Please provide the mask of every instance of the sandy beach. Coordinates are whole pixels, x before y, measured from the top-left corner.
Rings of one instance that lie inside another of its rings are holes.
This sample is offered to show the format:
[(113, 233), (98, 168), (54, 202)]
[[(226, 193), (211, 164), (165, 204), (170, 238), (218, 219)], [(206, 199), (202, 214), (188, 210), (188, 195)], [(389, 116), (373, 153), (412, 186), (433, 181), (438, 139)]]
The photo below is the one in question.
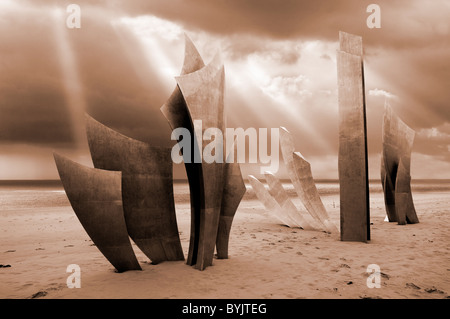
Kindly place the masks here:
[[(316, 298), (323, 299), (337, 298), (438, 299), (449, 298), (450, 292), (450, 208), (450, 192), (446, 190), (430, 190), (413, 189), (414, 202), (421, 223), (402, 226), (384, 221), (385, 214), (383, 198), (379, 188), (370, 195), (372, 240), (367, 243), (339, 241), (339, 234), (305, 230), (283, 226), (269, 215), (249, 187), (233, 221), (229, 251), (230, 258), (225, 260), (215, 259), (213, 265), (202, 272), (186, 265), (183, 261), (154, 264), (133, 244), (143, 271), (116, 272), (88, 237), (70, 206), (63, 190), (48, 188), (36, 198), (33, 190), (2, 191), (0, 215), (0, 283), (0, 298), (22, 299), (29, 298), (63, 299), (76, 298), (98, 299), (103, 298), (195, 299), (199, 298), (214, 299), (276, 299)], [(190, 210), (185, 194), (180, 198), (175, 187), (178, 226), (186, 258), (189, 244)], [(339, 225), (339, 196), (336, 192), (322, 193), (322, 199), (333, 222)], [(70, 273), (66, 272), (68, 264), (78, 264), (81, 270), (81, 288), (68, 288), (66, 282)], [(366, 268), (371, 264), (379, 265), (381, 273), (381, 288), (371, 288), (367, 286), (368, 273)], [(301, 203), (293, 196), (294, 203), (301, 208)]]

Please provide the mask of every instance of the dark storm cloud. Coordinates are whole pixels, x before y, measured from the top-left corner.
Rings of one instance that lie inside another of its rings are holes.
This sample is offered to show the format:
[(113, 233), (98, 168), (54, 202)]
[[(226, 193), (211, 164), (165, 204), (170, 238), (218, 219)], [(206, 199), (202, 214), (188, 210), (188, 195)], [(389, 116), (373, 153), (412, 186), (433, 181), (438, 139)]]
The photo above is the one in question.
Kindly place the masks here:
[(426, 137), (419, 135), (417, 135), (414, 142), (414, 149), (419, 149), (421, 154), (430, 155), (442, 161), (450, 162), (450, 151), (447, 146), (450, 145), (450, 136), (443, 137)]
[(269, 0), (248, 0), (244, 1), (236, 0), (226, 0), (210, 1), (206, 0), (194, 1), (171, 1), (169, 6), (166, 1), (138, 1), (127, 4), (128, 12), (135, 14), (152, 14), (203, 30), (207, 30), (214, 33), (223, 34), (244, 33), (266, 35), (276, 38), (289, 38), (303, 35), (312, 39), (322, 38), (331, 38), (336, 36), (336, 30), (340, 27), (352, 28), (356, 20), (362, 22), (366, 20), (360, 15), (356, 15), (356, 19), (349, 19), (354, 13), (365, 9), (364, 1), (307, 1), (287, 0), (283, 1)]
[(440, 23), (446, 23), (448, 16), (449, 4), (444, 1), (423, 2), (418, 0), (376, 1), (381, 9), (382, 30), (373, 30), (366, 27), (366, 19), (371, 14), (366, 12), (367, 6), (375, 2), (360, 0), (322, 0), (310, 1), (288, 0), (281, 1), (275, 0), (199, 0), (191, 1), (175, 0), (169, 2), (162, 0), (152, 1), (129, 1), (123, 9), (133, 15), (151, 14), (180, 23), (186, 27), (192, 27), (223, 35), (239, 33), (254, 34), (284, 39), (297, 37), (306, 39), (335, 41), (339, 30), (362, 35), (366, 44), (374, 45), (399, 47), (404, 46), (419, 46), (435, 43), (436, 39), (446, 40), (445, 27)]
[[(278, 55), (279, 63), (293, 63), (300, 58), (300, 51), (293, 48), (281, 49), (270, 44), (270, 40), (304, 39), (337, 41), (337, 31), (342, 30), (363, 35), (368, 59), (376, 59), (379, 72), (385, 73), (386, 85), (403, 93), (413, 111), (407, 115), (411, 121), (423, 121), (417, 127), (430, 127), (450, 120), (445, 102), (449, 100), (447, 91), (449, 66), (447, 62), (449, 38), (442, 21), (448, 6), (439, 1), (424, 5), (416, 1), (378, 1), (382, 11), (382, 27), (379, 31), (366, 28), (366, 8), (371, 1), (352, 0), (348, 1), (249, 0), (185, 1), (89, 1), (79, 0), (78, 4), (83, 8), (83, 28), (68, 33), (85, 91), (88, 110), (108, 124), (130, 131), (144, 131), (144, 119), (152, 121), (149, 126), (156, 127), (153, 133), (164, 128), (160, 114), (150, 111), (156, 107), (143, 107), (147, 105), (164, 103), (164, 99), (158, 79), (147, 76), (148, 86), (138, 79), (124, 53), (124, 49), (110, 24), (111, 17), (123, 15), (135, 16), (149, 14), (180, 23), (188, 30), (198, 29), (228, 37), (229, 41), (223, 49), (236, 59), (254, 52)], [(55, 44), (48, 38), (53, 26), (43, 17), (26, 11), (8, 17), (1, 29), (2, 48), (7, 48), (15, 60), (6, 65), (13, 65), (17, 69), (2, 72), (3, 76), (16, 76), (16, 80), (8, 79), (8, 83), (26, 78), (31, 74), (51, 76), (53, 81), (62, 80), (54, 52)], [(146, 65), (138, 43), (128, 34), (128, 46), (136, 48), (133, 58), (136, 64)], [(42, 11), (49, 10), (55, 5), (65, 9), (65, 2), (43, 1), (28, 2), (46, 6)], [(54, 114), (62, 114), (61, 91), (55, 88), (55, 103), (50, 108), (60, 109)], [(406, 52), (419, 46), (422, 52), (416, 55)], [(18, 65), (26, 65), (26, 75), (18, 73)], [(432, 111), (426, 120), (421, 114), (424, 110)], [(140, 135), (135, 138), (149, 139), (153, 134), (145, 136)], [(388, 55), (387, 60), (384, 56), (373, 57), (373, 54)], [(18, 1), (25, 6), (27, 1)], [(371, 50), (383, 46), (382, 50)]]
[[(366, 28), (367, 6), (374, 1), (356, 0), (323, 1), (273, 0), (200, 0), (104, 1), (81, 0), (75, 1), (20, 0), (3, 2), (14, 3), (12, 11), (6, 4), (0, 18), (0, 142), (15, 142), (50, 144), (73, 143), (73, 125), (84, 127), (82, 123), (73, 123), (64, 84), (64, 71), (57, 53), (58, 45), (54, 37), (54, 22), (51, 17), (51, 10), (58, 7), (66, 16), (65, 9), (69, 3), (78, 3), (82, 9), (82, 28), (78, 30), (66, 30), (67, 40), (73, 53), (76, 71), (81, 83), (85, 110), (101, 122), (131, 137), (154, 143), (170, 143), (170, 128), (158, 108), (166, 101), (172, 89), (162, 77), (157, 60), (150, 63), (136, 34), (122, 24), (115, 28), (112, 22), (124, 17), (153, 16), (176, 23), (185, 31), (194, 35), (205, 34), (216, 44), (220, 42), (225, 57), (237, 65), (251, 55), (261, 57), (272, 81), (265, 91), (244, 87), (243, 96), (233, 98), (232, 85), (228, 86), (231, 102), (240, 102), (230, 106), (234, 113), (229, 123), (245, 127), (269, 127), (286, 126), (299, 136), (299, 148), (305, 155), (334, 156), (337, 152), (337, 126), (334, 112), (337, 108), (336, 82), (330, 74), (335, 73), (334, 50), (321, 50), (307, 71), (301, 68), (306, 66), (304, 60), (308, 61), (301, 47), (304, 42), (310, 40), (336, 44), (339, 29), (363, 36), (365, 56), (367, 90), (379, 89), (387, 91), (397, 97), (391, 104), (398, 115), (415, 130), (433, 130), (431, 135), (424, 131), (417, 135), (414, 151), (447, 159), (449, 140), (445, 133), (450, 122), (449, 102), (450, 72), (450, 27), (448, 21), (449, 3), (445, 1), (375, 1), (381, 8), (382, 29), (370, 29)], [(318, 76), (312, 79), (311, 86), (312, 95), (302, 101), (304, 123), (317, 130), (308, 130), (266, 96), (270, 89), (279, 89), (282, 93), (282, 84), (308, 72), (317, 72)], [(378, 154), (381, 147), (381, 125), (384, 97), (367, 96), (369, 153)], [(171, 55), (172, 47), (161, 47), (162, 54)], [(331, 91), (329, 96), (319, 96), (320, 91)], [(226, 64), (227, 79), (231, 79), (230, 69)], [(253, 110), (249, 104), (259, 106)], [(315, 143), (320, 138), (324, 143)]]
[[(382, 83), (371, 83), (369, 78), (366, 83), (368, 89), (373, 89), (379, 84), (399, 97), (400, 101), (397, 107), (400, 116), (415, 129), (438, 127), (442, 124), (450, 121), (449, 103), (450, 99), (450, 65), (448, 61), (450, 57), (450, 26), (448, 20), (450, 5), (449, 1), (365, 1), (357, 0), (335, 1), (287, 1), (265, 0), (171, 1), (170, 5), (162, 1), (140, 1), (127, 4), (127, 12), (134, 15), (151, 14), (179, 23), (188, 29), (207, 31), (217, 35), (236, 38), (227, 49), (235, 57), (265, 50), (270, 51), (267, 42), (288, 39), (337, 41), (338, 31), (341, 30), (362, 36), (366, 53), (366, 63), (372, 63), (378, 76), (384, 79)], [(370, 3), (377, 3), (381, 9), (381, 29), (369, 29), (366, 25), (366, 20), (370, 13), (365, 12)], [(380, 142), (379, 124), (368, 124), (375, 130), (371, 135), (375, 145)], [(374, 112), (376, 119), (381, 119), (381, 111)], [(445, 149), (446, 144), (441, 144), (439, 149)], [(416, 147), (421, 150), (422, 144), (418, 143)], [(237, 35), (241, 35), (240, 42)], [(373, 150), (380, 149), (375, 146)]]
[(428, 129), (422, 129), (416, 132), (414, 144), (414, 148), (420, 149), (422, 154), (430, 155), (434, 156), (440, 160), (450, 162), (450, 123), (448, 122), (436, 128)]
[[(159, 108), (165, 101), (170, 93), (161, 83), (161, 79), (149, 67), (139, 43), (132, 34), (128, 33), (122, 38), (115, 32), (109, 21), (96, 15), (90, 16), (83, 15), (84, 26), (70, 37), (75, 55), (78, 61), (78, 67), (80, 78), (83, 84), (87, 107), (87, 111), (98, 120), (130, 137), (159, 144), (168, 141), (169, 127)], [(127, 54), (127, 47), (132, 51), (131, 56)], [(136, 71), (136, 65), (142, 69)]]
[[(7, 15), (3, 15), (0, 21), (1, 60), (0, 69), (0, 142), (61, 143), (74, 143), (73, 125), (82, 126), (84, 124), (72, 121), (64, 85), (64, 68), (58, 55), (58, 41), (53, 30), (58, 27), (65, 28), (65, 25), (57, 26), (51, 12), (57, 7), (65, 11), (65, 6), (23, 7), (17, 6)], [(159, 144), (168, 142), (169, 128), (159, 109), (168, 93), (166, 88), (160, 85), (160, 80), (149, 70), (145, 71), (146, 62), (137, 40), (132, 35), (127, 35), (125, 46), (119, 39), (110, 22), (111, 15), (102, 15), (102, 9), (91, 5), (83, 7), (83, 28), (76, 30), (67, 30), (67, 40), (73, 53), (75, 67), (81, 82), (86, 111), (99, 120), (131, 137)], [(132, 57), (125, 55), (126, 45), (136, 48)], [(140, 65), (143, 71), (137, 73), (134, 65)], [(53, 2), (41, 2), (47, 4)]]
[(442, 43), (440, 48), (430, 48), (426, 47), (413, 50), (403, 50), (378, 52), (377, 56), (370, 56), (365, 59), (378, 74), (383, 76), (384, 85), (388, 90), (399, 98), (401, 105), (400, 114), (404, 120), (413, 124), (415, 129), (437, 126), (450, 121), (449, 103), (450, 93), (448, 89), (450, 85), (450, 65), (446, 62), (450, 56), (450, 44), (448, 40), (447, 43)]
[(72, 138), (71, 131), (66, 129), (70, 125), (64, 105), (63, 90), (59, 79), (61, 75), (58, 65), (53, 62), (57, 59), (54, 44), (48, 34), (50, 24), (32, 12), (28, 15), (12, 16), (4, 16), (0, 21), (0, 37), (1, 41), (0, 52), (1, 61), (0, 72), (0, 140), (17, 142), (26, 141), (37, 143), (58, 142), (70, 142)]
[(261, 56), (269, 56), (281, 63), (286, 64), (294, 64), (297, 60), (301, 58), (301, 52), (298, 47), (290, 45), (283, 45), (283, 41), (267, 41), (267, 39), (248, 35), (230, 35), (225, 37), (227, 41), (222, 41), (221, 48), (224, 54), (231, 59), (235, 60), (244, 59), (248, 56), (253, 54), (257, 54)]

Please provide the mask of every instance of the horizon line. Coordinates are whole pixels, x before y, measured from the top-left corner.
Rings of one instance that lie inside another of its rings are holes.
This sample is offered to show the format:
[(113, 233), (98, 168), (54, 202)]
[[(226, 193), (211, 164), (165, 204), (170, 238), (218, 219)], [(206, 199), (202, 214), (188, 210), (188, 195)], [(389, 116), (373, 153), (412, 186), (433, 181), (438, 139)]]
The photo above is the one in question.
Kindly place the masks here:
[[(61, 183), (61, 179), (0, 179), (0, 184), (11, 183), (41, 182), (54, 183)], [(416, 179), (412, 179), (411, 182), (418, 181), (423, 181), (421, 182), (430, 181), (446, 181), (450, 182), (450, 178), (431, 178), (423, 179), (418, 178)], [(340, 180), (337, 178), (318, 178), (313, 180), (318, 183), (333, 182), (337, 182)], [(188, 182), (188, 178), (178, 178), (173, 180), (174, 183)], [(281, 178), (280, 181), (284, 183), (290, 183), (293, 182), (289, 179)], [(369, 182), (377, 182), (381, 183), (381, 179), (369, 179)], [(267, 182), (265, 178), (257, 178), (261, 181)], [(247, 182), (248, 182), (248, 178), (242, 178)]]

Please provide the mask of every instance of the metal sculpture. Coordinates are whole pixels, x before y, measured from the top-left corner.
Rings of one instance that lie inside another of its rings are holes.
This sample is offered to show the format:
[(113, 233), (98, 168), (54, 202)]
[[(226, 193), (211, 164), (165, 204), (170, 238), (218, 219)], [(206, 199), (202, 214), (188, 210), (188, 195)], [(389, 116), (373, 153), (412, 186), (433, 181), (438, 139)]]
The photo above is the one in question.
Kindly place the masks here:
[(310, 165), (299, 152), (295, 152), (294, 140), (290, 132), (286, 128), (282, 127), (280, 129), (280, 145), (284, 162), (293, 185), (298, 195), (309, 214), (311, 215), (318, 227), (323, 228), (330, 232), (338, 232), (337, 228), (333, 223), (329, 221), (329, 216), (321, 200), (313, 179)]
[[(185, 164), (189, 185), (191, 200), (191, 232), (189, 250), (186, 264), (202, 270), (211, 265), (216, 247), (218, 258), (227, 258), (229, 235), (233, 218), (240, 201), (246, 190), (240, 171), (239, 164), (234, 162), (226, 163), (223, 153), (225, 143), (220, 139), (205, 143), (203, 136), (206, 130), (215, 129), (223, 132), (225, 127), (224, 104), (224, 69), (218, 54), (206, 67), (197, 50), (186, 35), (186, 44), (184, 65), (180, 76), (176, 77), (177, 86), (169, 99), (161, 108), (172, 129), (182, 127), (189, 131), (193, 140), (191, 144), (191, 158)], [(201, 158), (206, 144), (221, 153), (218, 161), (207, 162)], [(202, 128), (197, 130), (194, 125), (195, 120), (201, 120)]]
[(411, 192), (411, 178), (410, 174), (411, 152), (414, 140), (415, 132), (400, 119), (393, 111), (391, 107), (386, 104), (384, 113), (382, 143), (383, 144), (381, 166), (381, 178), (384, 195), (387, 217), (390, 222), (397, 222), (402, 225), (409, 223), (418, 223), (419, 221), (415, 209)]
[(322, 202), (314, 181), (312, 176), (310, 164), (306, 161), (300, 153), (295, 151), (294, 141), (292, 136), (286, 128), (280, 127), (280, 145), (284, 161), (287, 171), (295, 190), (307, 211), (299, 211), (289, 197), (280, 181), (270, 172), (265, 172), (265, 176), (269, 187), (269, 192), (265, 189), (263, 184), (252, 175), (249, 176), (249, 181), (258, 197), (264, 204), (267, 210), (272, 210), (276, 213), (278, 218), (286, 225), (290, 227), (299, 227), (308, 230), (317, 230), (322, 229), (329, 232), (339, 232), (338, 228), (329, 220), (328, 214)]
[(339, 112), (339, 146), (338, 165), (340, 189), (340, 211), (341, 241), (360, 241), (365, 242), (370, 239), (370, 221), (369, 198), (366, 119), (364, 83), (363, 56), (362, 38), (348, 33), (339, 32), (340, 48), (337, 53), (338, 96)]
[(142, 270), (137, 260), (129, 239), (122, 206), (121, 179), (121, 173), (85, 167), (66, 158), (54, 152), (54, 157), (57, 168), (66, 193), (75, 213), (85, 230), (96, 246), (112, 265), (120, 272), (131, 270)]
[(259, 200), (263, 202), (266, 209), (276, 214), (279, 219), (286, 225), (290, 227), (299, 227), (308, 230), (317, 230), (322, 229), (329, 232), (339, 232), (338, 228), (329, 220), (328, 214), (323, 204), (311, 173), (311, 166), (303, 157), (299, 152), (295, 152), (294, 140), (290, 132), (286, 128), (280, 127), (280, 142), (281, 152), (290, 178), (295, 190), (307, 211), (299, 211), (289, 197), (280, 181), (270, 172), (264, 172), (269, 189), (268, 192), (264, 186), (258, 179), (249, 174), (249, 181)]
[[(224, 132), (223, 111), (224, 70), (217, 55), (216, 58), (206, 66), (199, 70), (176, 78), (179, 87), (185, 100), (191, 118), (195, 120), (202, 120), (202, 130), (194, 130), (194, 144), (200, 148), (194, 154), (203, 154), (203, 150), (206, 145), (211, 144), (203, 139), (203, 135), (208, 128), (216, 128)], [(200, 188), (202, 192), (199, 216), (199, 232), (196, 256), (191, 260), (195, 264), (195, 268), (202, 270), (211, 265), (213, 258), (219, 223), (224, 181), (224, 160), (222, 156), (222, 163), (214, 161), (207, 163), (202, 160), (201, 167), (201, 178), (202, 180)], [(222, 140), (215, 139), (213, 142), (216, 150), (223, 150)]]
[(174, 200), (171, 152), (171, 148), (151, 146), (146, 143), (125, 136), (109, 128), (90, 117), (86, 114), (86, 124), (88, 143), (95, 168), (122, 172), (122, 196), (125, 219), (129, 235), (144, 254), (155, 264), (165, 261), (184, 260), (184, 257), (177, 225)]
[(257, 178), (252, 175), (248, 175), (248, 180), (257, 197), (263, 204), (269, 214), (268, 216), (272, 217), (280, 221), (282, 225), (290, 226), (291, 222), (289, 218), (286, 218), (284, 211), (277, 201), (273, 197), (261, 182)]
[(308, 230), (316, 229), (317, 226), (313, 227), (311, 224), (313, 221), (308, 222), (304, 217), (302, 213), (298, 211), (294, 203), (292, 202), (280, 181), (270, 172), (266, 172), (264, 173), (269, 189), (269, 193), (277, 202), (282, 208), (281, 214), (287, 214), (287, 217), (290, 222), (287, 226), (295, 227), (299, 227)]
[[(199, 151), (195, 138), (193, 143), (191, 143), (191, 156), (190, 161), (185, 161), (184, 163), (189, 183), (191, 213), (190, 242), (186, 264), (191, 265), (195, 265), (198, 248), (200, 214), (200, 208), (202, 204), (203, 184), (201, 169), (201, 163), (195, 162), (194, 157)], [(173, 130), (180, 127), (189, 130), (191, 137), (195, 134), (192, 120), (178, 84), (169, 98), (166, 102), (160, 109)], [(204, 67), (205, 65), (200, 55), (195, 47), (189, 37), (185, 36), (185, 56), (183, 65), (181, 75), (194, 72)]]
[[(192, 156), (185, 164), (189, 182), (191, 202), (191, 234), (187, 264), (192, 265), (201, 270), (211, 265), (216, 247), (218, 258), (228, 258), (228, 246), (232, 222), (238, 206), (246, 190), (238, 163), (223, 159), (223, 140), (217, 139), (207, 144), (221, 154), (218, 161), (196, 161), (206, 146), (202, 136), (212, 128), (222, 132), (225, 128), (224, 105), (224, 68), (218, 56), (206, 67), (191, 40), (186, 35), (185, 58), (181, 74), (176, 78), (177, 86), (168, 100), (160, 109), (173, 129), (180, 127), (187, 129), (194, 138), (190, 149)], [(173, 185), (171, 149), (151, 146), (123, 135), (86, 116), (87, 137), (95, 170), (82, 170), (89, 179), (89, 173), (94, 176), (111, 174), (120, 180), (106, 187), (117, 187), (114, 194), (120, 199), (124, 229), (116, 229), (121, 235), (129, 234), (136, 244), (155, 264), (167, 260), (184, 260), (176, 219), (173, 192)], [(121, 264), (127, 264), (127, 260), (121, 260), (125, 254), (110, 256), (109, 251), (102, 248), (108, 258), (122, 270), (134, 269)], [(71, 181), (70, 173), (76, 169), (65, 171), (66, 164), (61, 158), (55, 155), (55, 159), (64, 179)], [(96, 182), (96, 186), (79, 192), (91, 191), (94, 199), (97, 194), (103, 194), (105, 185)], [(103, 232), (87, 222), (90, 236), (97, 238)], [(74, 197), (71, 183), (64, 184), (68, 196)], [(202, 120), (203, 129), (199, 131), (194, 126), (194, 120)], [(92, 216), (98, 214), (102, 218), (103, 210), (95, 211), (92, 207)], [(79, 202), (75, 201), (74, 210), (78, 211)], [(111, 228), (111, 238), (115, 238), (115, 230)]]

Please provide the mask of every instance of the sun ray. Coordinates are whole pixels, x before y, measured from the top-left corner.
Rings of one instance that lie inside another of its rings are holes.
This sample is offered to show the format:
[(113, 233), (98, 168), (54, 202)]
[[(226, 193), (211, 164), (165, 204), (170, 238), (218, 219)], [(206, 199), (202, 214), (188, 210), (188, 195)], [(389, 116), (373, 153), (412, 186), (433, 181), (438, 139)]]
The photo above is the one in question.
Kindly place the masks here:
[[(309, 121), (307, 114), (308, 110), (306, 105), (312, 93), (305, 89), (303, 92), (296, 87), (284, 87), (289, 86), (289, 82), (282, 82), (276, 85), (280, 87), (272, 87), (274, 93), (267, 93), (268, 87), (272, 85), (273, 76), (272, 78), (263, 66), (259, 64), (257, 60), (249, 56), (245, 65), (233, 66), (231, 74), (231, 82), (238, 81), (232, 85), (233, 94), (237, 94), (241, 100), (245, 102), (245, 108), (253, 114), (258, 120), (254, 122), (261, 123), (267, 127), (274, 127), (274, 119), (278, 118), (279, 114), (283, 114), (283, 118), (287, 118), (292, 125), (289, 129), (292, 131), (298, 131), (305, 132), (308, 137), (314, 136), (314, 142), (317, 147), (328, 153), (333, 149), (329, 141), (320, 134), (318, 128), (313, 123)], [(263, 107), (260, 103), (255, 103), (254, 97), (250, 97), (249, 88), (251, 88), (261, 95), (261, 100), (266, 101)], [(300, 74), (297, 78), (303, 78)], [(246, 85), (241, 85), (238, 83), (245, 83)], [(293, 78), (294, 82), (297, 79)]]
[[(62, 71), (63, 87), (64, 85), (66, 103), (70, 113), (70, 117), (73, 133), (75, 147), (80, 149), (86, 147), (84, 127), (83, 125), (84, 113), (86, 109), (86, 103), (83, 91), (83, 87), (78, 73), (76, 61), (73, 50), (71, 46), (69, 36), (68, 34), (69, 30), (66, 26), (65, 15), (63, 9), (54, 7), (51, 13), (54, 23), (54, 38), (58, 56)], [(72, 31), (76, 32), (77, 30)]]
[[(147, 64), (153, 72), (157, 74), (158, 81), (168, 88), (168, 92), (171, 91), (176, 84), (174, 77), (180, 74), (182, 62), (183, 42), (178, 40), (183, 38), (181, 29), (176, 24), (150, 16), (140, 16), (135, 18), (123, 17), (112, 22), (113, 27), (121, 40), (123, 45), (127, 48), (126, 41), (126, 37), (120, 29), (124, 28), (132, 33), (142, 46), (146, 59)], [(168, 41), (172, 49), (170, 50), (165, 49), (167, 46)], [(170, 52), (182, 52), (178, 55), (174, 56)], [(131, 58), (132, 53), (128, 50), (128, 54)], [(179, 47), (174, 49), (174, 45)]]

